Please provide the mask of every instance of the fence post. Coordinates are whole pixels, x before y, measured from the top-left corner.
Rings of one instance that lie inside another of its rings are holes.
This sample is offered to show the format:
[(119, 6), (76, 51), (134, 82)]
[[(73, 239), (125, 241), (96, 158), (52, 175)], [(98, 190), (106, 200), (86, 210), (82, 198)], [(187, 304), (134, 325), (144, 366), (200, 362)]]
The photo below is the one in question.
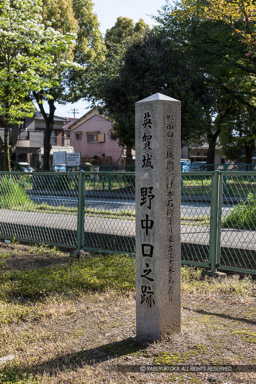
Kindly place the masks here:
[(84, 246), (84, 221), (85, 211), (84, 213), (85, 205), (85, 173), (82, 169), (79, 173), (78, 195), (78, 207), (77, 228), (77, 248), (79, 252)]
[(211, 273), (215, 273), (220, 261), (220, 256), (221, 248), (220, 244), (221, 238), (221, 220), (222, 198), (222, 180), (221, 173), (218, 169), (212, 173), (212, 181), (211, 202), (210, 225), (210, 237), (209, 258), (209, 262), (211, 269)]

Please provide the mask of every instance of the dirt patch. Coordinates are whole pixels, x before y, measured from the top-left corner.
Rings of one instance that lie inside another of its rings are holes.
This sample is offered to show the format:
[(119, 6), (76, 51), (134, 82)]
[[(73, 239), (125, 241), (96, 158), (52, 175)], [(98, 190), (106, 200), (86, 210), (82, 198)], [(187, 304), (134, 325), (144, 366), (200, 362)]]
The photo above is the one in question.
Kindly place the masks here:
[(255, 300), (247, 299), (242, 302), (240, 298), (226, 297), (203, 297), (199, 298), (195, 295), (183, 295), (182, 310), (182, 332), (163, 342), (156, 342), (151, 344), (141, 343), (135, 340), (135, 295), (120, 296), (113, 292), (103, 294), (87, 295), (67, 304), (68, 312), (58, 311), (58, 306), (63, 306), (63, 302), (56, 303), (55, 316), (39, 321), (32, 321), (6, 327), (4, 331), (5, 347), (2, 351), (6, 355), (12, 354), (16, 357), (8, 365), (21, 372), (28, 372), (44, 383), (160, 383), (167, 382), (190, 383), (204, 383), (208, 382), (225, 383), (253, 383), (256, 379), (256, 373), (204, 373), (151, 373), (133, 372), (133, 368), (125, 366), (158, 365), (170, 366), (185, 365), (256, 365), (255, 345), (256, 341)]
[(71, 262), (74, 258), (74, 252), (70, 252), (62, 251), (52, 248), (45, 246), (31, 246), (15, 243), (14, 244), (10, 243), (2, 243), (1, 246), (0, 260), (1, 258), (5, 260), (4, 266), (5, 270), (27, 270), (35, 268), (40, 268), (57, 265), (63, 265)]
[[(49, 298), (39, 303), (29, 303), (33, 308), (31, 317), (26, 317), (26, 321), (8, 324), (0, 324), (0, 357), (14, 355), (14, 359), (0, 365), (0, 383), (31, 384), (38, 383), (51, 384), (118, 383), (203, 383), (247, 384), (256, 382), (256, 372), (228, 372), (149, 372), (145, 372), (144, 366), (159, 366), (174, 367), (187, 365), (196, 366), (225, 366), (248, 365), (256, 367), (256, 298), (252, 296), (225, 295), (218, 293), (190, 293), (183, 289), (182, 298), (182, 332), (162, 342), (144, 343), (135, 340), (136, 332), (135, 293), (120, 294), (114, 291), (75, 295), (68, 297)], [(20, 253), (6, 260), (8, 267), (30, 268), (38, 267), (35, 251), (19, 248)], [(43, 255), (39, 265), (43, 260), (48, 266), (60, 257), (61, 262), (68, 263), (70, 256), (58, 255)]]

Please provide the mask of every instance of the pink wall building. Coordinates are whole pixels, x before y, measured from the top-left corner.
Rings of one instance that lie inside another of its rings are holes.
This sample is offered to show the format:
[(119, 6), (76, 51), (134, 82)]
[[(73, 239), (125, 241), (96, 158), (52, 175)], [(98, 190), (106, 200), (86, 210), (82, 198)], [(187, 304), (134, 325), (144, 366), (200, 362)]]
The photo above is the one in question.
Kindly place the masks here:
[(123, 147), (119, 144), (117, 140), (111, 140), (111, 133), (113, 130), (113, 126), (111, 121), (107, 120), (104, 116), (99, 114), (97, 110), (93, 109), (72, 124), (67, 130), (70, 136), (70, 143), (74, 148), (74, 152), (80, 152), (82, 163), (89, 162), (96, 159), (96, 163), (101, 164), (123, 164), (124, 159), (123, 156)]

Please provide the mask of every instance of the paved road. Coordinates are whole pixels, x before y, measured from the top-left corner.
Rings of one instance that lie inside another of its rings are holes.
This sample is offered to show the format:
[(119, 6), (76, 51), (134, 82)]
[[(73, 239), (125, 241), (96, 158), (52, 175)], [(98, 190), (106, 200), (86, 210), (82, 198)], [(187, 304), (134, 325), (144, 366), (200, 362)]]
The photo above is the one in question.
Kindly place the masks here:
[[(16, 211), (0, 209), (0, 223), (13, 223), (23, 225), (32, 225), (38, 227), (56, 228), (61, 229), (76, 230), (77, 226), (77, 216), (73, 215), (55, 214), (32, 212)], [(126, 236), (135, 236), (135, 220), (126, 220), (97, 217), (85, 217), (85, 231), (88, 232), (105, 233)], [(245, 231), (233, 229), (222, 229), (222, 246), (237, 248), (256, 250), (256, 231)], [(209, 244), (209, 226), (195, 226), (181, 225), (181, 241), (198, 244)]]

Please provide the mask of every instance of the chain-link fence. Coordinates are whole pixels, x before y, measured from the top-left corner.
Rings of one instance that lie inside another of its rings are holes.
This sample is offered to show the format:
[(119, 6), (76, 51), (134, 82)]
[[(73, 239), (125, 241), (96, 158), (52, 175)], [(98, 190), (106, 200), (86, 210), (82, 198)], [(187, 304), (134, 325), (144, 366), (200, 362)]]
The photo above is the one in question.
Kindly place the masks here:
[[(53, 172), (28, 174), (17, 172), (0, 172), (0, 238), (32, 242), (43, 242), (48, 244), (105, 253), (117, 252), (135, 254), (135, 172), (82, 172), (61, 173)], [(182, 174), (181, 183), (181, 233), (182, 263), (208, 268), (213, 272), (217, 269), (256, 274), (256, 172), (191, 172)]]
[(85, 202), (85, 240), (84, 238), (85, 249), (106, 252), (116, 252), (135, 253), (135, 173), (114, 173), (98, 172), (96, 173), (85, 173), (85, 180), (86, 197)]
[(251, 164), (247, 163), (226, 163), (224, 164), (213, 164), (213, 166), (212, 170), (231, 171), (239, 172), (250, 171), (256, 171), (256, 163)]
[(0, 172), (0, 237), (6, 239), (14, 239), (20, 241), (40, 242), (55, 245), (62, 245), (67, 247), (76, 248), (77, 244), (78, 191), (79, 173), (68, 173), (64, 174), (52, 173), (40, 173)]
[(181, 180), (181, 231), (182, 263), (187, 264), (205, 267), (209, 266), (208, 257), (209, 259), (210, 229), (210, 218), (211, 200), (212, 178), (210, 173), (202, 172), (196, 172), (192, 173), (183, 173)]
[(219, 182), (222, 188), (222, 198), (220, 201), (220, 205), (217, 209), (221, 217), (220, 240), (216, 263), (219, 269), (251, 273), (253, 270), (256, 274), (256, 172), (227, 172), (219, 175)]

